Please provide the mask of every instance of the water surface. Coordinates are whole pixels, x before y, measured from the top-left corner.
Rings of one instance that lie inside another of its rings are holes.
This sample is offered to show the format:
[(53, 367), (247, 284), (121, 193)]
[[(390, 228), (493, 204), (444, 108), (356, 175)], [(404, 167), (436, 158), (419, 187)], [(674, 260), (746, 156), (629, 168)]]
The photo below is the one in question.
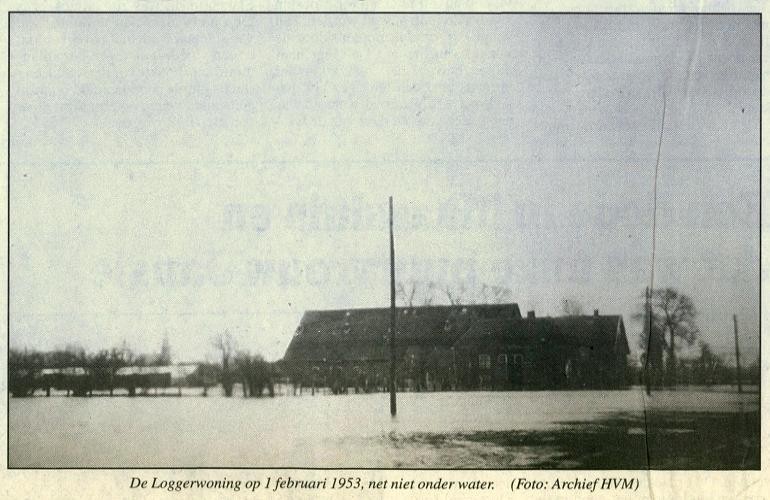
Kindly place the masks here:
[[(640, 415), (647, 411), (704, 412), (731, 412), (757, 410), (759, 395), (708, 391), (658, 391), (648, 398), (641, 390), (618, 391), (460, 392), (428, 393), (398, 393), (398, 417), (390, 418), (388, 393), (330, 396), (309, 395), (254, 399), (214, 397), (99, 397), (85, 398), (63, 397), (11, 399), (9, 410), (10, 467), (436, 467), (484, 467), (498, 451), (473, 441), (454, 440), (440, 444), (424, 436), (466, 434), (483, 431), (540, 431), (556, 429), (568, 423), (596, 421), (619, 414)], [(520, 449), (515, 457), (507, 456), (505, 464), (524, 467), (545, 450)]]

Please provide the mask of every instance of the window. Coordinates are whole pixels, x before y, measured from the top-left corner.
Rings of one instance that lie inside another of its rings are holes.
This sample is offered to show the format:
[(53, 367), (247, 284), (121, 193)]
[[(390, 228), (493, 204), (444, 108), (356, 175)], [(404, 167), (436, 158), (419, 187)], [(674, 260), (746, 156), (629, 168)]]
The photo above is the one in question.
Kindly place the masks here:
[(479, 368), (482, 369), (489, 369), (491, 366), (491, 359), (490, 355), (486, 354), (480, 354), (479, 357)]
[(514, 354), (513, 357), (513, 365), (516, 366), (521, 366), (521, 365), (523, 362), (523, 355), (521, 354)]
[(507, 355), (505, 354), (499, 354), (497, 358), (497, 362), (498, 366), (503, 366), (507, 365)]

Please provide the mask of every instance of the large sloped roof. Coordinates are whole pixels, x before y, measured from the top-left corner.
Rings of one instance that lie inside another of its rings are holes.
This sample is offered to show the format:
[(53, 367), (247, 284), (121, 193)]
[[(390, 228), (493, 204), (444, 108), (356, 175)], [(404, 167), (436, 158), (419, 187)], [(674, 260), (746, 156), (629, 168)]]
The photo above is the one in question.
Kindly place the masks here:
[(600, 316), (568, 316), (536, 318), (523, 318), (515, 321), (494, 319), (476, 321), (463, 336), (463, 340), (486, 335), (518, 337), (524, 338), (541, 337), (545, 335), (558, 335), (567, 340), (571, 340), (582, 344), (586, 343), (609, 342), (613, 340), (618, 327), (619, 316)]
[[(388, 343), (390, 324), (390, 308), (376, 308), (306, 312), (286, 352), (285, 359), (385, 359), (389, 356)], [(411, 345), (451, 346), (478, 317), (500, 316), (510, 318), (521, 317), (517, 304), (496, 304), (490, 305), (401, 307), (396, 309), (397, 318), (396, 325), (398, 343), (401, 349)]]
[[(550, 338), (558, 338), (566, 344), (586, 346), (619, 346), (627, 351), (628, 347), (621, 316), (606, 315), (530, 318), (521, 318), (517, 304), (497, 305), (431, 306), (408, 308), (397, 308), (397, 343), (400, 354), (410, 346), (429, 346), (446, 347), (470, 345), (482, 339), (497, 338), (528, 343)], [(350, 360), (388, 360), (389, 354), (390, 308), (381, 308), (306, 312), (285, 354), (285, 360), (318, 360), (327, 359)]]
[(592, 316), (575, 316), (526, 318), (515, 320), (501, 320), (497, 319), (476, 321), (458, 341), (456, 345), (465, 345), (474, 343), (480, 338), (500, 338), (514, 342), (518, 340), (524, 343), (546, 339), (558, 338), (566, 344), (586, 346), (602, 346), (615, 345), (618, 341), (628, 349), (621, 315), (594, 315)]

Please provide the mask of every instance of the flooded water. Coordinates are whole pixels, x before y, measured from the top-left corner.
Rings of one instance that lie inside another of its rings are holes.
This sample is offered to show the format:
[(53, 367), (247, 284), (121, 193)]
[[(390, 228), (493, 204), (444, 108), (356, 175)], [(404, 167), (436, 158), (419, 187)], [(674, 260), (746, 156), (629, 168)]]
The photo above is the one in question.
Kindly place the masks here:
[[(569, 422), (589, 422), (619, 413), (643, 414), (644, 408), (688, 412), (732, 412), (757, 409), (760, 395), (712, 391), (684, 391), (656, 392), (648, 399), (641, 390), (619, 391), (586, 391), (398, 393), (398, 417), (390, 418), (388, 393), (333, 396), (306, 395), (256, 399), (212, 397), (94, 397), (90, 398), (44, 397), (11, 400), (9, 411), (10, 467), (418, 467), (485, 467), (490, 456), (502, 451), (461, 439), (439, 445), (424, 436), (473, 433), (479, 431), (529, 431), (553, 429)], [(531, 455), (544, 451), (520, 449), (516, 457), (510, 457), (505, 463), (525, 467)]]

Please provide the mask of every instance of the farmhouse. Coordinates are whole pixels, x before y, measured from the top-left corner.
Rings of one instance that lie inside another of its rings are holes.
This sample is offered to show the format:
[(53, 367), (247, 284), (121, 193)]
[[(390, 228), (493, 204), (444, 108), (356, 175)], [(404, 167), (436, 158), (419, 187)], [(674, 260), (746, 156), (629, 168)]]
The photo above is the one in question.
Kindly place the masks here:
[[(622, 317), (617, 315), (600, 315), (598, 311), (586, 316), (538, 317), (531, 311), (523, 318), (517, 304), (397, 307), (397, 385), (400, 390), (485, 390), (591, 388), (614, 388), (624, 385), (626, 362), (629, 349)], [(347, 391), (348, 387), (365, 391), (387, 390), (389, 363), (390, 308), (306, 311), (284, 356), (283, 365), (294, 382), (302, 385), (330, 387), (334, 392)]]

